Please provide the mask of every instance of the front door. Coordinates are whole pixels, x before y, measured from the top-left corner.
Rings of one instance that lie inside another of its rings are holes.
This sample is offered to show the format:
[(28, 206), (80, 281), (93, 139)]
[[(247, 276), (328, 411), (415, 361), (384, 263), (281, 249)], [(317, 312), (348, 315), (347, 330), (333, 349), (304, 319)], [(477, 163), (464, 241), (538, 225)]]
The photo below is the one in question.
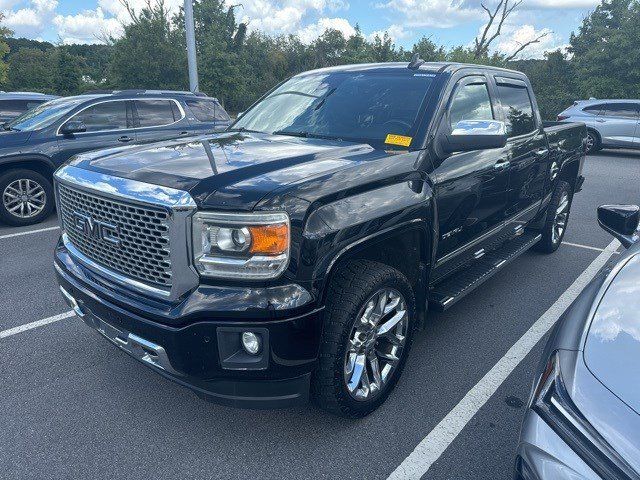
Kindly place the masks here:
[(526, 83), (521, 80), (498, 77), (496, 81), (498, 97), (500, 101), (502, 117), (505, 122), (509, 139), (507, 144), (511, 152), (509, 171), (509, 182), (507, 194), (506, 217), (509, 223), (508, 227), (513, 229), (524, 226), (537, 214), (543, 195), (549, 167), (549, 153), (546, 136), (535, 113), (535, 109)]
[[(440, 265), (459, 257), (459, 253), (480, 256), (482, 252), (481, 243), (497, 235), (502, 230), (506, 204), (506, 194), (508, 182), (508, 148), (500, 148), (456, 153), (443, 159), (433, 173), (435, 184), (435, 192), (438, 204), (439, 239), (437, 257)], [(495, 105), (491, 97), (492, 88), (485, 76), (472, 76), (461, 79), (455, 87), (443, 121), (448, 122), (453, 129), (460, 120), (482, 120), (497, 119)]]
[[(59, 134), (58, 143), (61, 153), (65, 155), (65, 160), (76, 154), (88, 151), (125, 145), (134, 142), (135, 138), (131, 117), (126, 100), (109, 100), (88, 107), (71, 116), (67, 121), (72, 119), (82, 121), (86, 128), (85, 132), (66, 135)], [(58, 130), (62, 129), (62, 125)]]

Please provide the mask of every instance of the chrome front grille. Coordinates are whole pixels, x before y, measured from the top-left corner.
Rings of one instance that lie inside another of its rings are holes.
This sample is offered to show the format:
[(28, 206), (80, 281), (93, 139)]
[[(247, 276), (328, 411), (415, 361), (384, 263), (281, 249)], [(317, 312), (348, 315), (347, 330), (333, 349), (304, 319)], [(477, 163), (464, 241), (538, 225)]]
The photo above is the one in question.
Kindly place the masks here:
[[(113, 271), (139, 281), (161, 287), (170, 289), (172, 282), (172, 267), (170, 247), (170, 211), (164, 208), (142, 205), (114, 199), (70, 187), (58, 182), (59, 214), (66, 234), (69, 240), (78, 251), (91, 260)], [(95, 225), (113, 225), (117, 234), (111, 232), (112, 242), (95, 234)], [(89, 222), (93, 228), (81, 228)]]

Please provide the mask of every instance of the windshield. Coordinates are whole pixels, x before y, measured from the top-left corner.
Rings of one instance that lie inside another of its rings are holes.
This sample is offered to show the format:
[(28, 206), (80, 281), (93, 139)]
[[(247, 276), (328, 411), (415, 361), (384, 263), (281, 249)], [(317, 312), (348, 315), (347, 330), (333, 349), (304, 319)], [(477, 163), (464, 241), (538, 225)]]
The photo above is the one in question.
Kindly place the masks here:
[(232, 126), (231, 130), (243, 130), (288, 135), (348, 140), (369, 143), (375, 147), (382, 146), (386, 143), (408, 147), (417, 128), (419, 113), (433, 79), (433, 75), (406, 70), (390, 72), (345, 72), (315, 73), (296, 76), (281, 85), (246, 113)]
[(6, 129), (21, 131), (33, 131), (50, 125), (86, 99), (81, 99), (72, 97), (53, 100), (42, 104), (32, 109), (5, 125)]

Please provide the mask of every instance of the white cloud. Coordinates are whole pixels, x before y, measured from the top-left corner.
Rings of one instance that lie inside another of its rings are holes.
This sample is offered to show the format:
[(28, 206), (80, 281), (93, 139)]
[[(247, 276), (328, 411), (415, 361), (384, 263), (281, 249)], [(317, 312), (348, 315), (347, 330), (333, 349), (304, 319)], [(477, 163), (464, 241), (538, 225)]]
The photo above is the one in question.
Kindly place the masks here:
[(522, 45), (530, 41), (534, 40), (541, 35), (545, 35), (539, 42), (528, 46), (525, 50), (518, 55), (517, 59), (534, 58), (542, 58), (545, 52), (554, 50), (565, 47), (561, 43), (560, 39), (549, 29), (545, 28), (538, 30), (532, 25), (523, 25), (519, 26), (505, 25), (496, 47), (497, 50), (508, 55), (515, 53)]
[(413, 32), (405, 30), (402, 25), (393, 24), (386, 29), (375, 31), (368, 35), (368, 40), (373, 40), (377, 36), (383, 38), (386, 32), (391, 39), (391, 40), (395, 42), (408, 38), (413, 35)]
[(448, 28), (478, 19), (478, 8), (469, 6), (465, 1), (461, 0), (388, 0), (385, 2), (376, 4), (376, 7), (390, 10), (403, 15), (405, 25), (415, 27)]
[(63, 42), (67, 44), (76, 43), (100, 43), (110, 36), (118, 36), (122, 34), (122, 29), (121, 22), (114, 17), (106, 18), (102, 8), (100, 6), (95, 10), (87, 10), (74, 15), (56, 15), (53, 20), (53, 24), (57, 27), (58, 33)]
[[(98, 0), (98, 6), (106, 15), (108, 17), (112, 16), (124, 24), (130, 23), (131, 19), (127, 10), (120, 0)], [(180, 6), (184, 4), (184, 0), (165, 0), (164, 5), (170, 13), (177, 13)], [(129, 5), (136, 13), (147, 7), (147, 0), (129, 0)]]
[(314, 24), (312, 24), (300, 29), (296, 32), (302, 42), (308, 44), (320, 36), (327, 30), (338, 30), (347, 38), (354, 34), (355, 34), (355, 28), (351, 25), (347, 19), (341, 18), (321, 18)]
[[(4, 25), (14, 31), (17, 36), (27, 36), (31, 37), (42, 32), (46, 28), (46, 24), (55, 10), (58, 2), (55, 0), (31, 0), (27, 5), (16, 10), (2, 10), (5, 17), (3, 21)], [(13, 7), (19, 4), (13, 1)]]
[(520, 8), (525, 9), (586, 9), (593, 8), (600, 4), (601, 0), (528, 0), (522, 4)]

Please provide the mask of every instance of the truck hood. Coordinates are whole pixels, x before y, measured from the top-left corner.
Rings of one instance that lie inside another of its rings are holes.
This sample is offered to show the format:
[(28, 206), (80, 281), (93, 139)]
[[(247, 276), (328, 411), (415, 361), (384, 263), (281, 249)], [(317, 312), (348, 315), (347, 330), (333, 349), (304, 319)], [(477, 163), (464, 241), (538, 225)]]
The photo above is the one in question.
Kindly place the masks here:
[(27, 143), (32, 133), (31, 131), (4, 131), (0, 130), (0, 151), (6, 147), (12, 147), (21, 146)]
[(301, 138), (277, 135), (227, 132), (217, 135), (197, 137), (186, 140), (122, 147), (83, 154), (76, 157), (71, 163), (76, 167), (147, 183), (188, 191), (199, 206), (213, 207), (225, 209), (252, 209), (258, 201), (273, 190), (306, 178), (332, 172), (379, 155), (370, 145), (338, 141)]

